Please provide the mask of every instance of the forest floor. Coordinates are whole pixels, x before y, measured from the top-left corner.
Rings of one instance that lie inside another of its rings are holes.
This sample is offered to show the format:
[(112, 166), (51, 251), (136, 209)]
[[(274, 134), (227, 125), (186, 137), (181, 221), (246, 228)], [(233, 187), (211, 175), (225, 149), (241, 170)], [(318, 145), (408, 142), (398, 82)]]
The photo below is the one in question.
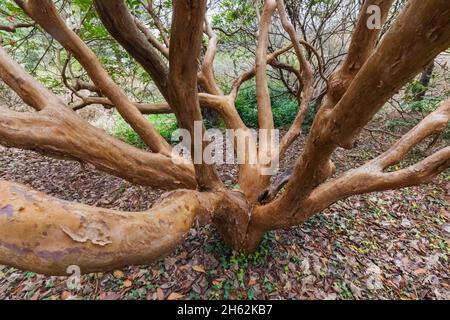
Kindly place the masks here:
[[(354, 197), (341, 201), (320, 213), (301, 226), (269, 233), (258, 251), (251, 256), (229, 251), (210, 226), (193, 229), (185, 242), (175, 253), (149, 266), (130, 267), (109, 273), (100, 273), (83, 276), (78, 289), (64, 277), (47, 277), (6, 267), (0, 266), (0, 299), (260, 299), (450, 299), (450, 175), (448, 170), (429, 185)], [(147, 210), (164, 191), (136, 186), (89, 167), (83, 169), (79, 163), (52, 159), (30, 152), (0, 147), (0, 178), (27, 184), (36, 189), (60, 198), (103, 207), (127, 210)], [(367, 132), (356, 148), (348, 152), (338, 151), (334, 159), (340, 171), (363, 163), (387, 147), (393, 137), (376, 134), (374, 140)], [(224, 166), (220, 170), (223, 179), (230, 187), (235, 185), (236, 167)], [(286, 161), (282, 165), (282, 170), (292, 165), (302, 144), (300, 140), (291, 149)], [(420, 156), (420, 152), (411, 155), (410, 162)]]

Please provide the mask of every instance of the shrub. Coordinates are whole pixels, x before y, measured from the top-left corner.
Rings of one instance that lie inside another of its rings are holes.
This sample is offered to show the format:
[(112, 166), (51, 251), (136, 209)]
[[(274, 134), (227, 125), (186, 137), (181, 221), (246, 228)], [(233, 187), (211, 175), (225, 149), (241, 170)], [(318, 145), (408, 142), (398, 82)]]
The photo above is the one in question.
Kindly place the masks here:
[(444, 96), (430, 96), (432, 97), (425, 96), (419, 101), (412, 101), (408, 102), (406, 106), (409, 110), (428, 114), (434, 111), (440, 103), (446, 99), (446, 97)]
[[(114, 117), (116, 121), (111, 131), (112, 135), (131, 145), (135, 146), (139, 148), (144, 149), (146, 146), (139, 136), (119, 114), (115, 113)], [(164, 138), (170, 143), (172, 135), (178, 128), (177, 122), (174, 114), (162, 114), (160, 115), (150, 115), (146, 117), (155, 127)]]
[[(270, 92), (273, 116), (274, 118), (274, 123), (277, 128), (282, 128), (290, 126), (294, 120), (298, 112), (298, 105), (297, 100), (288, 93), (282, 84), (275, 83), (270, 86)], [(236, 101), (236, 107), (238, 112), (247, 126), (251, 128), (258, 128), (258, 117), (257, 106), (256, 89), (254, 83), (249, 83), (241, 88)], [(304, 125), (307, 126), (311, 124), (313, 118), (313, 114), (309, 114)]]

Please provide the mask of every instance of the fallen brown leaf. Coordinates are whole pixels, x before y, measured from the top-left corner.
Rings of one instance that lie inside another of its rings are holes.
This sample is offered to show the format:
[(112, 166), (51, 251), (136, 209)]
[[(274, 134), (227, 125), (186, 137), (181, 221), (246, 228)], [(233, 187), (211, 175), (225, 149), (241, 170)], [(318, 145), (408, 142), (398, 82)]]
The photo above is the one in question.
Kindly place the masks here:
[(174, 292), (170, 294), (168, 298), (168, 300), (179, 300), (183, 298), (184, 296), (184, 295)]
[(117, 270), (115, 271), (114, 271), (113, 275), (116, 279), (120, 279), (123, 278), (124, 275), (122, 271)]
[(193, 270), (198, 272), (205, 273), (206, 273), (205, 269), (201, 266), (200, 265), (196, 265), (192, 267)]
[(61, 295), (61, 299), (64, 300), (66, 300), (70, 298), (71, 297), (71, 293), (67, 291), (64, 291)]
[(162, 289), (161, 288), (157, 288), (157, 296), (158, 300), (164, 300), (164, 293)]
[(124, 287), (128, 288), (132, 286), (132, 281), (128, 279), (123, 282)]
[(428, 272), (427, 270), (423, 268), (418, 268), (420, 269), (417, 269), (413, 272), (416, 276), (424, 274)]

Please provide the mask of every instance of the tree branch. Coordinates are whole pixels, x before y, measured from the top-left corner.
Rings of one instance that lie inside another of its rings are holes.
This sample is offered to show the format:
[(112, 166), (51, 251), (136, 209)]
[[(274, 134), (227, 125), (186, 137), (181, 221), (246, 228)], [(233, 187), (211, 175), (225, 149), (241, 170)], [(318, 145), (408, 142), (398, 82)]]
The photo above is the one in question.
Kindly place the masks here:
[[(232, 86), (232, 88), (229, 94), (229, 96), (233, 98), (233, 100), (236, 100), (239, 90), (242, 85), (242, 84), (256, 76), (256, 67), (251, 68), (253, 69), (248, 70), (238, 77), (234, 82)], [(273, 64), (277, 65), (275, 60), (281, 55), (293, 48), (293, 44), (291, 44), (287, 46), (277, 50), (272, 53), (267, 55), (266, 57), (268, 65), (269, 64)]]
[(108, 0), (94, 0), (95, 6), (101, 20), (109, 32), (122, 46), (149, 74), (165, 99), (170, 105), (167, 89), (168, 74), (169, 70), (166, 64), (136, 25), (135, 19), (130, 13), (126, 4), (123, 0), (112, 1)]
[(160, 33), (162, 39), (166, 47), (169, 48), (169, 44), (170, 44), (169, 40), (166, 34), (167, 30), (165, 29), (161, 20), (158, 15), (154, 12), (153, 1), (154, 0), (148, 0), (147, 6), (146, 4), (145, 6), (144, 1), (140, 0), (141, 3), (145, 8), (153, 20), (153, 23), (154, 21), (156, 27)]
[(207, 93), (222, 96), (224, 92), (220, 89), (215, 80), (214, 69), (214, 62), (217, 50), (217, 46), (219, 39), (217, 35), (212, 28), (206, 16), (205, 17), (204, 21), (205, 27), (205, 32), (208, 36), (209, 40), (203, 63), (200, 71), (198, 75), (198, 79), (200, 83), (205, 89)]
[(25, 102), (40, 112), (33, 113), (21, 113), (2, 108), (0, 120), (0, 143), (6, 146), (32, 150), (49, 155), (74, 159), (92, 164), (99, 169), (138, 184), (172, 189), (177, 188), (196, 188), (192, 164), (175, 165), (172, 158), (159, 154), (148, 153), (126, 144), (110, 136), (103, 131), (94, 127), (80, 118), (66, 105), (32, 77), (21, 67), (7, 55), (5, 51), (0, 47), (0, 76)]
[(295, 30), (291, 22), (286, 18), (286, 9), (283, 0), (277, 0), (278, 10), (283, 27), (289, 35), (292, 42), (298, 59), (300, 63), (301, 71), (301, 77), (303, 90), (299, 90), (297, 98), (299, 105), (299, 112), (290, 128), (283, 138), (280, 144), (280, 156), (283, 156), (289, 147), (301, 133), (301, 127), (307, 114), (308, 108), (314, 93), (313, 80), (313, 70), (311, 64), (306, 59), (303, 53)]
[[(202, 124), (202, 137), (205, 130), (203, 123), (197, 92), (197, 60), (200, 54), (201, 40), (203, 32), (203, 21), (206, 8), (206, 0), (196, 0), (188, 2), (182, 1), (177, 1), (173, 3), (173, 13), (171, 35), (170, 63), (169, 80), (169, 94), (172, 108), (174, 111), (181, 127), (188, 130), (193, 138), (191, 146), (191, 153), (194, 158), (196, 149), (195, 145), (204, 141), (195, 141), (195, 123), (198, 122)], [(198, 184), (201, 189), (217, 189), (223, 187), (220, 179), (213, 165), (207, 165), (202, 160), (200, 164), (195, 165)]]
[(35, 23), (18, 23), (20, 24), (6, 25), (0, 25), (0, 31), (3, 31), (15, 33), (18, 29), (25, 28), (34, 27), (35, 25)]
[(21, 97), (24, 102), (33, 108), (38, 111), (43, 109), (50, 104), (61, 104), (62, 102), (31, 76), (24, 71), (22, 67), (13, 61), (2, 47), (0, 45), (0, 76), (7, 85)]
[[(449, 11), (449, 3), (444, 0), (431, 0), (426, 2), (420, 1), (409, 2), (390, 30), (384, 37), (377, 49), (370, 57), (359, 72), (349, 88), (338, 104), (332, 109), (325, 107), (321, 108), (314, 122), (303, 153), (297, 162), (291, 179), (286, 188), (286, 192), (276, 200), (265, 207), (264, 211), (269, 215), (275, 212), (282, 212), (286, 215), (292, 215), (302, 210), (301, 203), (313, 190), (327, 179), (333, 172), (334, 166), (330, 160), (331, 155), (338, 146), (349, 148), (352, 147), (354, 139), (384, 103), (440, 53), (450, 45), (450, 25), (446, 16)], [(380, 72), (379, 66), (383, 66), (385, 72)], [(414, 60), (414, 64), (409, 63)]]
[(136, 24), (140, 31), (144, 34), (151, 45), (156, 49), (167, 59), (169, 59), (169, 48), (166, 47), (157, 40), (146, 26), (136, 18), (134, 20)]
[(77, 204), (53, 198), (16, 183), (0, 180), (0, 263), (22, 269), (49, 275), (67, 275), (67, 268), (73, 265), (78, 266), (82, 274), (116, 269), (132, 264), (139, 265), (148, 264), (172, 252), (185, 238), (196, 220), (210, 220), (210, 216), (221, 196), (191, 191), (181, 191), (170, 194), (159, 204), (146, 212), (123, 212)]
[(25, 1), (23, 8), (35, 21), (77, 59), (87, 72), (94, 83), (110, 100), (114, 104), (121, 115), (140, 136), (145, 143), (155, 152), (170, 156), (171, 152), (170, 146), (151, 124), (142, 115), (132, 102), (130, 102), (122, 89), (115, 84), (103, 68), (95, 55), (77, 35), (67, 27), (65, 23), (60, 16), (51, 0), (37, 1)]
[(271, 24), (272, 18), (276, 9), (276, 0), (265, 0), (263, 11), (259, 25), (258, 36), (258, 43), (256, 53), (256, 90), (258, 109), (258, 121), (260, 129), (273, 129), (274, 127), (273, 117), (271, 107), (270, 96), (267, 77), (267, 61), (268, 35)]
[(80, 118), (63, 104), (52, 105), (37, 113), (27, 113), (15, 112), (1, 107), (2, 116), (0, 120), (0, 144), (5, 146), (31, 150), (54, 157), (90, 163), (100, 170), (122, 178), (136, 184), (168, 189), (187, 188), (194, 189), (196, 185), (192, 164), (175, 165), (172, 159), (160, 154), (145, 152), (108, 135), (102, 130), (92, 126)]
[(390, 7), (391, 7), (394, 0), (365, 0), (365, 1), (361, 9), (361, 13), (354, 31), (352, 37), (348, 53), (342, 65), (330, 78), (330, 88), (328, 96), (327, 94), (328, 102), (333, 106), (340, 100), (357, 74), (361, 69), (375, 49), (381, 30), (381, 28), (368, 29), (367, 22), (369, 17), (368, 8), (371, 6), (376, 6), (380, 8), (381, 18), (381, 24), (384, 24), (388, 15)]

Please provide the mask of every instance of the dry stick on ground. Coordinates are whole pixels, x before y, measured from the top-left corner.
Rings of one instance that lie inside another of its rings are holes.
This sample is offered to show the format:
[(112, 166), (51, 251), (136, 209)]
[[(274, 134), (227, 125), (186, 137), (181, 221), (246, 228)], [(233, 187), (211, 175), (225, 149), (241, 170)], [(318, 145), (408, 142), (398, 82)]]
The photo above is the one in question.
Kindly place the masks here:
[[(176, 189), (199, 183), (203, 192), (179, 190), (166, 196), (165, 200), (147, 212), (130, 214), (57, 200), (17, 184), (0, 181), (0, 263), (47, 274), (64, 274), (67, 266), (77, 263), (83, 273), (108, 270), (131, 264), (149, 263), (170, 252), (181, 243), (196, 219), (212, 221), (225, 241), (235, 250), (254, 251), (268, 230), (297, 225), (337, 201), (352, 195), (426, 183), (450, 166), (450, 147), (445, 148), (415, 164), (397, 171), (389, 171), (390, 167), (405, 157), (413, 147), (427, 137), (444, 129), (450, 118), (450, 101), (445, 102), (383, 154), (364, 165), (331, 180), (334, 166), (329, 159), (338, 147), (350, 148), (361, 130), (388, 99), (450, 45), (449, 0), (410, 0), (377, 47), (378, 30), (367, 30), (365, 23), (367, 6), (374, 4), (379, 5), (385, 18), (392, 0), (366, 0), (351, 43), (350, 52), (344, 64), (331, 78), (329, 90), (314, 122), (303, 152), (298, 158), (285, 192), (266, 205), (259, 205), (256, 198), (267, 180), (256, 167), (244, 164), (240, 173), (241, 190), (228, 191), (223, 187), (212, 166), (198, 165), (195, 174), (191, 166), (177, 166), (162, 154), (139, 153), (85, 123), (48, 91), (41, 86), (8, 57), (4, 51), (0, 51), (0, 76), (26, 102), (38, 110), (36, 115), (10, 112), (0, 119), (0, 143), (41, 151), (45, 150), (95, 163), (101, 169), (120, 176), (132, 171), (136, 177), (146, 176), (142, 167), (149, 168), (157, 182)], [(109, 31), (152, 76), (182, 126), (192, 131), (193, 121), (201, 119), (199, 104), (202, 99), (228, 115), (228, 125), (243, 126), (234, 107), (237, 91), (242, 82), (257, 74), (259, 111), (264, 112), (269, 107), (266, 76), (268, 27), (276, 8), (276, 1), (267, 1), (261, 18), (256, 67), (240, 79), (229, 95), (198, 94), (196, 89), (199, 57), (206, 1), (175, 2), (169, 63), (168, 67), (136, 26), (123, 1), (94, 0), (99, 15)], [(116, 100), (104, 91), (105, 84), (95, 80), (107, 80), (100, 68), (92, 68), (92, 61), (86, 61), (86, 49), (66, 29), (49, 1), (36, 2), (16, 0), (51, 34), (55, 34), (55, 22), (59, 31), (57, 39), (69, 48), (88, 70), (93, 81), (115, 105), (127, 101), (124, 97)], [(261, 127), (270, 128), (273, 120), (266, 114), (261, 116)], [(297, 41), (293, 40), (298, 58), (302, 60)], [(284, 22), (293, 39), (296, 33)], [(135, 111), (135, 106), (128, 102), (126, 106)]]

